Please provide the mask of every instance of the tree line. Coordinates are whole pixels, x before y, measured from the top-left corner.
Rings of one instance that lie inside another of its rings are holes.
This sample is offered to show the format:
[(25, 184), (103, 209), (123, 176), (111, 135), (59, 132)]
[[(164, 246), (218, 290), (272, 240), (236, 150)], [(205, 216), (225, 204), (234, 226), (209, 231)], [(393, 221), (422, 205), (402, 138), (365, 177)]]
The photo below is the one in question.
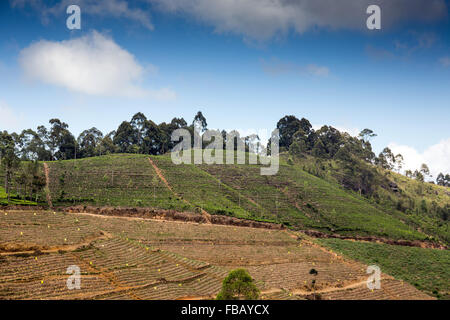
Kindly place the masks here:
[[(279, 130), (280, 152), (287, 151), (294, 156), (301, 156), (310, 155), (320, 159), (329, 159), (340, 160), (343, 164), (343, 169), (344, 173), (341, 177), (342, 184), (361, 193), (371, 193), (376, 175), (370, 166), (365, 166), (361, 163), (369, 163), (387, 170), (396, 171), (400, 173), (404, 165), (404, 157), (400, 154), (395, 155), (390, 148), (386, 147), (382, 151), (377, 157), (373, 151), (370, 140), (377, 136), (371, 129), (363, 129), (356, 138), (347, 133), (341, 132), (330, 126), (323, 126), (318, 130), (314, 130), (310, 122), (306, 118), (299, 119), (292, 115), (284, 117), (278, 121), (277, 126)], [(404, 173), (409, 177), (424, 182), (426, 178), (432, 178), (430, 170), (426, 164), (422, 164), (421, 168), (412, 172), (408, 170)], [(450, 175), (440, 173), (436, 180), (437, 185), (450, 186)]]
[[(193, 135), (199, 135), (207, 130), (207, 121), (200, 110), (189, 125), (184, 118), (174, 118), (168, 123), (164, 122), (157, 124), (140, 112), (136, 113), (129, 121), (123, 121), (117, 129), (104, 135), (101, 131), (94, 127), (83, 131), (77, 138), (70, 132), (68, 124), (58, 119), (51, 119), (48, 126), (38, 126), (36, 130), (30, 129), (24, 130), (20, 133), (0, 131), (0, 165), (2, 169), (5, 190), (9, 199), (11, 182), (14, 181), (16, 186), (21, 185), (27, 186), (15, 192), (27, 199), (35, 198), (44, 185), (43, 180), (43, 173), (39, 171), (38, 161), (70, 160), (119, 153), (145, 154), (154, 155), (164, 154), (173, 148), (175, 143), (171, 141), (172, 132), (178, 129), (186, 129)], [(255, 149), (250, 146), (259, 142), (259, 137), (252, 135), (241, 138), (237, 131), (230, 131), (232, 135), (246, 146), (246, 150)], [(224, 149), (226, 144), (227, 132), (222, 129), (221, 134), (224, 139)], [(23, 176), (27, 173), (27, 182)]]
[[(166, 153), (172, 149), (175, 142), (171, 141), (172, 131), (183, 128), (188, 130), (194, 135), (207, 131), (207, 120), (200, 110), (189, 125), (184, 118), (174, 118), (168, 123), (164, 122), (157, 124), (140, 112), (136, 113), (129, 121), (123, 121), (117, 129), (104, 135), (101, 131), (94, 127), (83, 131), (77, 138), (70, 132), (68, 124), (58, 119), (49, 119), (49, 126), (39, 125), (36, 130), (30, 129), (24, 130), (20, 133), (0, 131), (0, 162), (3, 169), (6, 193), (9, 193), (9, 183), (13, 178), (25, 181), (26, 172), (28, 172), (27, 182), (20, 185), (28, 185), (22, 192), (34, 194), (42, 187), (42, 179), (37, 169), (37, 161), (70, 160), (117, 153), (127, 153), (157, 155)], [(361, 165), (361, 161), (373, 164), (388, 170), (401, 170), (403, 165), (403, 155), (394, 155), (390, 149), (386, 148), (377, 156), (373, 153), (370, 140), (377, 136), (371, 129), (365, 129), (356, 137), (326, 125), (317, 130), (313, 129), (311, 123), (305, 118), (299, 119), (292, 115), (281, 118), (278, 122), (280, 152), (286, 151), (295, 156), (310, 155), (320, 159), (332, 159), (341, 160), (344, 164), (344, 173), (341, 183), (362, 193), (370, 193), (375, 175), (370, 168)], [(236, 131), (232, 131), (235, 139), (241, 139), (247, 150), (262, 150), (259, 137), (255, 135), (240, 137)], [(429, 175), (429, 168), (425, 165), (413, 173), (407, 170), (406, 175), (422, 181)], [(441, 174), (437, 178), (437, 184), (446, 186), (450, 185), (450, 176)], [(221, 134), (224, 139), (224, 149), (228, 132), (222, 129)], [(266, 149), (270, 155), (270, 139)], [(20, 164), (25, 161), (32, 163)]]

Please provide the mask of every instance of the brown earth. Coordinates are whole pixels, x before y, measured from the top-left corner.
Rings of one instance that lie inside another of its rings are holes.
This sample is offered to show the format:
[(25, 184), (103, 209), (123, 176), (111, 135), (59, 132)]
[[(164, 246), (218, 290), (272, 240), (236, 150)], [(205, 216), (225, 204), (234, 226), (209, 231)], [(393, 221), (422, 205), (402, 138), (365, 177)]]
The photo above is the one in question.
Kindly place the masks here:
[[(237, 218), (233, 217), (216, 215), (209, 215), (209, 220), (203, 215), (191, 212), (180, 212), (172, 210), (166, 210), (150, 208), (103, 207), (77, 205), (79, 206), (61, 207), (54, 208), (57, 210), (70, 213), (88, 213), (97, 215), (110, 216), (139, 218), (198, 223), (206, 223), (241, 227), (260, 228), (276, 230), (286, 230), (285, 225)], [(397, 240), (371, 236), (347, 236), (336, 234), (329, 234), (314, 230), (295, 230), (313, 238), (333, 238), (347, 240), (381, 243), (394, 245), (444, 250), (448, 250), (448, 246), (435, 242), (415, 240)], [(25, 211), (34, 210), (45, 210), (40, 206), (2, 206), (1, 210), (21, 210)]]
[[(406, 284), (382, 273), (382, 289), (370, 291), (366, 286), (366, 265), (346, 258), (310, 242), (307, 237), (289, 230), (272, 230), (265, 228), (241, 228), (223, 225), (190, 223), (140, 218), (135, 215), (119, 217), (89, 213), (64, 213), (50, 211), (40, 212), (36, 215), (21, 211), (12, 211), (0, 221), (0, 236), (11, 245), (8, 250), (20, 250), (14, 254), (0, 255), (0, 299), (209, 299), (213, 299), (220, 289), (223, 280), (230, 270), (243, 267), (248, 270), (265, 299), (430, 299), (431, 297)], [(81, 290), (68, 290), (66, 286), (67, 275), (66, 270), (69, 265), (77, 265), (83, 270)], [(25, 230), (24, 235), (35, 235), (19, 242), (20, 237), (6, 237), (4, 232), (15, 233), (9, 229), (16, 224)], [(84, 235), (69, 245), (65, 245), (65, 236), (69, 237), (79, 232)], [(320, 272), (313, 277), (310, 273), (312, 267)], [(49, 252), (30, 252), (28, 250), (44, 249)], [(315, 296), (311, 285), (313, 278), (315, 282)], [(50, 223), (53, 228), (41, 228)], [(30, 247), (39, 241), (40, 247)], [(298, 242), (299, 237), (305, 238)]]
[(395, 240), (383, 238), (372, 236), (365, 236), (367, 237), (359, 236), (347, 236), (336, 234), (328, 234), (313, 230), (306, 230), (302, 231), (299, 231), (311, 237), (316, 238), (333, 238), (346, 240), (350, 240), (372, 242), (384, 243), (386, 244), (404, 246), (425, 248), (446, 250), (449, 248), (442, 244), (427, 241), (413, 240)]
[[(108, 216), (133, 217), (153, 219), (173, 221), (191, 222), (200, 223), (208, 223), (204, 215), (188, 212), (179, 212), (171, 210), (164, 210), (148, 208), (127, 208), (105, 207), (83, 206), (75, 206), (60, 208), (63, 211), (71, 213), (89, 213)], [(220, 225), (228, 225), (242, 227), (261, 228), (279, 230), (285, 229), (283, 225), (236, 218), (226, 216), (212, 215), (210, 218), (210, 223)]]
[(99, 234), (89, 236), (85, 238), (82, 242), (75, 244), (71, 245), (51, 246), (46, 246), (35, 244), (19, 242), (10, 243), (12, 242), (4, 243), (0, 243), (0, 256), (11, 255), (19, 255), (34, 254), (38, 253), (40, 254), (53, 253), (61, 251), (73, 251), (88, 246), (95, 241), (104, 239), (108, 239), (112, 238), (112, 234), (101, 231), (97, 233)]

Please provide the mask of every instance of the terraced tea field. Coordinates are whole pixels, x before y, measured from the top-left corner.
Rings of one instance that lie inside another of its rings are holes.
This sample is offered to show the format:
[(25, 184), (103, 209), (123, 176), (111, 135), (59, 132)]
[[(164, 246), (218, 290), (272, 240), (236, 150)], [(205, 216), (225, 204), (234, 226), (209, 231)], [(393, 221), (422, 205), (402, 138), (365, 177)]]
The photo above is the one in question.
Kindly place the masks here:
[(304, 171), (300, 167), (289, 165), (282, 160), (278, 175), (269, 177), (260, 175), (260, 165), (174, 165), (169, 154), (160, 156), (130, 155), (124, 154), (65, 161), (47, 162), (49, 194), (54, 206), (86, 205), (122, 207), (139, 207), (203, 213), (270, 222), (283, 223), (287, 226), (298, 229), (313, 229), (328, 233), (337, 233), (343, 235), (375, 236), (393, 239), (416, 240), (428, 240), (427, 235), (419, 231), (409, 216), (397, 211), (385, 210), (370, 203), (365, 198), (343, 189), (339, 186), (314, 176)]
[[(311, 281), (316, 278), (316, 292), (324, 299), (430, 299), (431, 297), (403, 282), (382, 274), (381, 290), (370, 291), (366, 286), (366, 265), (350, 260), (320, 246), (306, 237), (301, 237), (291, 231), (155, 220), (127, 217), (118, 217), (45, 211), (0, 211), (0, 299), (212, 299), (220, 289), (222, 281), (230, 270), (240, 267), (247, 269), (260, 289), (264, 299), (307, 299), (312, 295)], [(70, 265), (77, 265), (81, 271), (81, 289), (68, 290), (66, 283), (69, 276), (66, 272)], [(314, 268), (319, 272), (317, 276), (310, 275), (309, 271)]]
[(118, 156), (88, 158), (81, 161), (61, 161), (47, 163), (50, 195), (54, 205), (68, 205), (80, 203), (99, 205), (141, 207), (150, 207), (154, 208), (184, 210), (191, 209), (187, 204), (176, 198), (158, 177), (149, 162), (147, 156), (133, 155), (122, 155)]

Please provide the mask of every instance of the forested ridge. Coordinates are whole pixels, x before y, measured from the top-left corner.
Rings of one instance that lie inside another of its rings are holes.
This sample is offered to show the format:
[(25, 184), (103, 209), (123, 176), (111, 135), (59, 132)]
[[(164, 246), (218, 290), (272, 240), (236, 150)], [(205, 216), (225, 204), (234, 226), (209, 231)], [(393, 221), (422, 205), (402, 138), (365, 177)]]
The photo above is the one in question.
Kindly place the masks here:
[[(449, 212), (449, 204), (426, 196), (434, 191), (428, 187), (431, 177), (429, 167), (425, 164), (413, 172), (405, 171), (406, 177), (416, 180), (412, 188), (412, 182), (402, 187), (396, 183), (403, 166), (403, 158), (401, 154), (394, 155), (390, 149), (386, 148), (377, 156), (373, 151), (370, 141), (378, 136), (371, 130), (366, 128), (356, 137), (326, 125), (317, 130), (313, 129), (311, 123), (306, 119), (290, 115), (284, 117), (277, 122), (276, 127), (279, 131), (280, 154), (286, 159), (287, 163), (299, 165), (305, 171), (318, 177), (332, 181), (377, 203), (388, 203), (396, 210), (406, 213), (422, 213), (447, 221)], [(70, 132), (68, 124), (58, 119), (51, 119), (48, 126), (40, 125), (36, 130), (30, 129), (17, 133), (0, 132), (0, 151), (1, 171), (0, 175), (3, 179), (5, 196), (10, 203), (12, 192), (15, 198), (30, 201), (45, 201), (38, 198), (45, 185), (45, 176), (38, 162), (58, 161), (80, 159), (113, 154), (132, 154), (161, 155), (171, 151), (175, 142), (170, 141), (173, 130), (184, 128), (194, 135), (201, 135), (208, 129), (206, 117), (199, 111), (190, 124), (184, 118), (173, 118), (170, 122), (157, 124), (140, 112), (135, 114), (130, 121), (123, 121), (115, 131), (104, 134), (96, 128), (84, 130), (77, 138)], [(234, 133), (234, 139), (240, 139), (247, 152), (266, 149), (270, 155), (270, 139), (265, 149), (257, 135), (241, 136), (236, 131), (228, 132), (220, 131), (224, 141), (224, 150), (228, 133)], [(450, 186), (450, 175), (442, 173), (436, 177), (436, 184), (445, 187)], [(208, 141), (203, 146), (208, 146)]]

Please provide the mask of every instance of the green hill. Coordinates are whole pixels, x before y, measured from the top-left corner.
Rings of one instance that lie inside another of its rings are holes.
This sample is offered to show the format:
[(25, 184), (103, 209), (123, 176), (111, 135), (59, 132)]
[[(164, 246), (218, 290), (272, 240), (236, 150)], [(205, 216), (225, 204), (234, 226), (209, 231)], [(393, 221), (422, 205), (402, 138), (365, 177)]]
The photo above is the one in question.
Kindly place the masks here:
[[(393, 205), (396, 195), (388, 190), (377, 201), (342, 187), (332, 176), (322, 177), (318, 174), (311, 174), (306, 160), (293, 162), (282, 156), (279, 173), (274, 176), (261, 176), (259, 165), (176, 165), (172, 163), (170, 155), (150, 156), (160, 174), (155, 170), (147, 155), (111, 155), (75, 160), (48, 162), (50, 183), (50, 192), (53, 205), (87, 204), (101, 206), (146, 207), (184, 211), (196, 211), (205, 210), (210, 214), (225, 215), (261, 221), (278, 222), (292, 228), (301, 230), (312, 229), (327, 233), (335, 233), (348, 236), (375, 236), (393, 239), (418, 240), (429, 240), (433, 238), (448, 243), (449, 239), (448, 222), (420, 212), (404, 212)], [(431, 188), (432, 192), (425, 200), (430, 202), (439, 200), (439, 204), (450, 203), (450, 198), (445, 188), (426, 184), (425, 188)], [(392, 174), (399, 187), (412, 196), (417, 197), (414, 186), (415, 181)], [(388, 196), (393, 198), (386, 200)]]
[(349, 241), (337, 239), (320, 239), (319, 243), (332, 249), (349, 257), (370, 265), (376, 264), (385, 272), (399, 279), (406, 281), (423, 291), (438, 298), (450, 300), (450, 270), (448, 267), (450, 264), (450, 255), (448, 250), (433, 250), (429, 249), (395, 246), (376, 243), (367, 243), (355, 241)]

